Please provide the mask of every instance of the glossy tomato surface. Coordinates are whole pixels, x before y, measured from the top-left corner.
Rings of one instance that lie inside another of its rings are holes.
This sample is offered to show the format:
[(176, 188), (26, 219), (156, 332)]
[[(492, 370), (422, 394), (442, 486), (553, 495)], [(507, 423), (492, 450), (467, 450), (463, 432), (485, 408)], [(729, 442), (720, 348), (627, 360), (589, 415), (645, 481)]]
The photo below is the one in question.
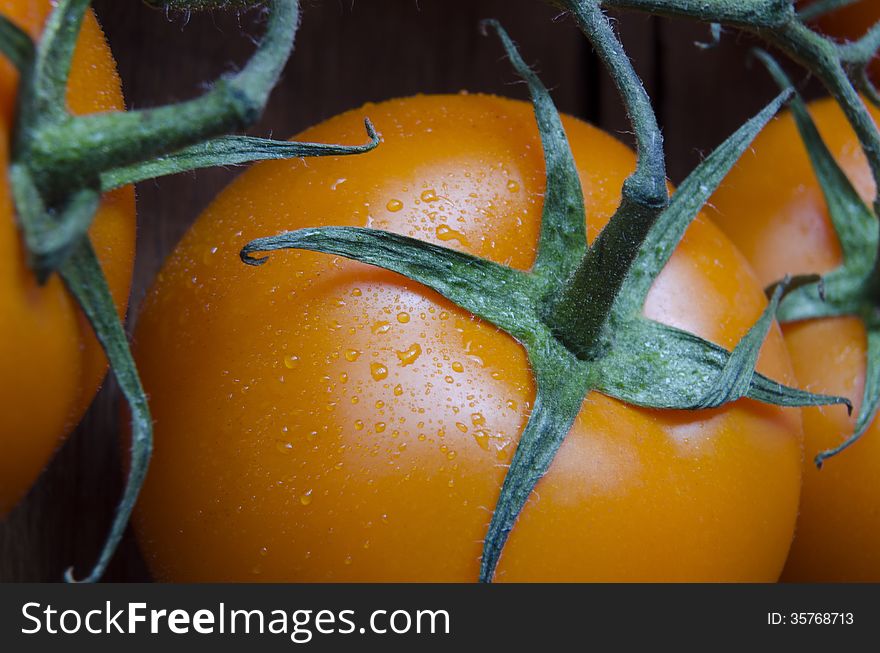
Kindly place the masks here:
[[(377, 150), (363, 156), (262, 164), (252, 167), (214, 201), (172, 255), (147, 298), (135, 335), (135, 350), (156, 421), (156, 452), (134, 519), (143, 549), (156, 578), (177, 581), (474, 581), (478, 576), (482, 539), (536, 391), (524, 353), (515, 340), (412, 281), (359, 263), (312, 252), (277, 252), (259, 269), (241, 264), (238, 251), (251, 239), (301, 227), (332, 224), (385, 228), (527, 270), (533, 262), (545, 184), (541, 146), (531, 105), (486, 95), (418, 96), (369, 106), (330, 119), (300, 135), (306, 141), (361, 143), (364, 117), (369, 115), (384, 138)], [(568, 439), (521, 514), (500, 561), (496, 580), (776, 580), (791, 542), (800, 486), (800, 413), (744, 401), (720, 410), (688, 413), (639, 410), (595, 393), (589, 395)], [(647, 314), (732, 347), (766, 306), (760, 286), (738, 252), (712, 223), (699, 219), (649, 295)], [(634, 155), (614, 138), (576, 119), (564, 118), (585, 191), (589, 232), (594, 238), (618, 205), (622, 182), (634, 167)], [(762, 355), (761, 370), (782, 380), (793, 380), (781, 336), (774, 328)]]
[[(784, 114), (758, 137), (751, 153), (747, 154), (711, 200), (718, 212), (712, 215), (753, 264), (762, 283), (769, 284), (787, 274), (825, 273), (841, 263), (840, 247), (828, 214), (826, 204), (791, 114)], [(804, 492), (795, 540), (784, 578), (789, 580), (820, 581), (880, 580), (880, 488), (876, 480), (880, 462), (880, 425), (875, 421), (861, 440), (848, 450), (826, 462), (822, 470), (817, 470), (812, 461), (818, 452), (835, 446), (852, 433), (855, 418), (838, 409), (824, 407), (804, 409), (805, 451)], [(798, 382), (809, 391), (850, 396), (859, 410), (864, 384), (866, 339), (862, 323), (852, 317), (797, 322), (783, 327)], [(831, 99), (812, 103), (809, 109), (828, 147), (870, 206), (875, 188), (868, 166), (855, 136), (837, 105)], [(875, 121), (880, 119), (880, 112), (873, 110)]]
[[(4, 515), (29, 488), (56, 448), (85, 412), (106, 372), (106, 361), (89, 325), (56, 275), (42, 288), (30, 272), (17, 228), (7, 174), (17, 88), (17, 73), (8, 61), (0, 56), (0, 171), (0, 248), (0, 388), (4, 415), (0, 429), (0, 518)], [(67, 96), (68, 107), (75, 113), (88, 113), (123, 108), (120, 83), (110, 51), (92, 13), (87, 14), (73, 60)], [(125, 311), (132, 272), (135, 231), (134, 192), (129, 188), (105, 195), (90, 234), (121, 313)], [(49, 0), (0, 0), (0, 12), (37, 38), (52, 4)]]

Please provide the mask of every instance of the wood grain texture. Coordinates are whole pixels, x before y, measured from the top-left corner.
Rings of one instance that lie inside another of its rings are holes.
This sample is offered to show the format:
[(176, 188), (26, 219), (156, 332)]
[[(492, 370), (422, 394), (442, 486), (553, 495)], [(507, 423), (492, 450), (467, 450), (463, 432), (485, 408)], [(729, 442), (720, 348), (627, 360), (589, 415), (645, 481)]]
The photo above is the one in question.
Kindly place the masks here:
[[(251, 132), (286, 137), (335, 113), (372, 101), (420, 93), (479, 91), (526, 98), (525, 86), (517, 84), (496, 40), (479, 35), (478, 20), (489, 17), (499, 18), (552, 90), (560, 109), (596, 123), (628, 140), (628, 124), (612, 84), (569, 19), (554, 20), (559, 12), (534, 0), (306, 0), (303, 23), (292, 59), (261, 123)], [(0, 527), (0, 581), (58, 581), (66, 567), (74, 563), (81, 571), (93, 562), (110, 521), (121, 486), (119, 447), (118, 393), (112, 380), (107, 382), (80, 427), (73, 433), (25, 500)], [(694, 41), (708, 39), (707, 27), (624, 14), (616, 19), (625, 43), (656, 104), (666, 137), (670, 176), (677, 182), (708, 151), (774, 95), (773, 86), (760, 69), (746, 67), (748, 45), (728, 35), (721, 46), (707, 52), (695, 48)], [(195, 15), (188, 20), (149, 9), (137, 0), (97, 0), (93, 3), (117, 58), (129, 107), (146, 107), (193, 96), (211, 79), (247, 57), (253, 42), (241, 32), (259, 34), (259, 15)], [(161, 262), (209, 200), (236, 174), (236, 170), (212, 170), (141, 184), (138, 188), (138, 254), (132, 300), (132, 318)], [(150, 577), (129, 534), (109, 570), (107, 580), (146, 580)]]

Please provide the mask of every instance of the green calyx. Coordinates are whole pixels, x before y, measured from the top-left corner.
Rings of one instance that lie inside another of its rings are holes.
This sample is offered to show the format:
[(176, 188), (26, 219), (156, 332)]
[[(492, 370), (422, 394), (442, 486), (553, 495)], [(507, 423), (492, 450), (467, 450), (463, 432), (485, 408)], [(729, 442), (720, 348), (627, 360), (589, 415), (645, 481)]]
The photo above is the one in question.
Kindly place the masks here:
[(690, 410), (720, 406), (743, 397), (783, 406), (850, 404), (846, 399), (812, 394), (782, 385), (755, 372), (759, 350), (789, 283), (779, 284), (761, 318), (732, 352), (689, 333), (647, 319), (641, 314), (647, 293), (698, 212), (751, 141), (791, 95), (788, 90), (730, 137), (690, 175), (670, 200), (667, 195), (661, 138), (648, 98), (624, 54), (605, 15), (591, 2), (577, 2), (573, 8), (577, 21), (608, 65), (621, 89), (638, 138), (639, 166), (624, 185), (622, 205), (593, 244), (587, 243), (582, 189), (560, 118), (544, 85), (524, 63), (504, 30), (493, 20), (484, 24), (497, 32), (517, 73), (528, 83), (544, 151), (547, 183), (535, 265), (528, 273), (412, 238), (374, 229), (341, 227), (309, 228), (252, 241), (240, 252), (243, 262), (258, 266), (268, 259), (258, 254), (283, 249), (306, 249), (349, 258), (397, 272), (434, 290), (466, 310), (507, 332), (525, 347), (537, 385), (535, 402), (506, 476), (484, 542), (479, 580), (491, 582), (508, 535), (537, 482), (547, 471), (590, 391), (597, 391), (637, 406)]
[[(820, 469), (825, 460), (847, 449), (863, 435), (872, 422), (880, 407), (880, 266), (877, 255), (880, 242), (880, 226), (873, 212), (864, 202), (825, 144), (802, 99), (796, 95), (791, 104), (791, 111), (825, 198), (831, 220), (841, 247), (843, 262), (835, 269), (802, 285), (788, 294), (779, 306), (778, 319), (783, 323), (823, 318), (847, 316), (859, 318), (865, 327), (867, 338), (866, 380), (861, 403), (853, 433), (835, 448), (819, 453), (814, 460)], [(765, 52), (757, 51), (757, 55), (781, 87), (790, 88), (791, 82), (775, 61)]]
[[(256, 122), (291, 52), (299, 20), (299, 0), (216, 2), (200, 1), (152, 2), (170, 9), (191, 10), (227, 7), (244, 8), (263, 3), (267, 7), (265, 32), (249, 62), (236, 73), (219, 79), (210, 90), (197, 99), (153, 109), (74, 116), (66, 108), (66, 91), (72, 56), (90, 0), (58, 0), (46, 23), (38, 44), (8, 19), (0, 16), (0, 52), (19, 70), (20, 82), (9, 174), (17, 218), (32, 271), (41, 282), (57, 272), (89, 320), (132, 411), (131, 469), (111, 529), (96, 563), (84, 581), (99, 580), (123, 534), (146, 473), (152, 449), (152, 423), (146, 398), (107, 284), (87, 234), (105, 191), (135, 182), (211, 166), (239, 164), (256, 160), (361, 153), (378, 145), (378, 136), (368, 121), (366, 126), (369, 143), (359, 146), (293, 143), (230, 135)], [(73, 581), (73, 571), (68, 569), (67, 580)]]
[[(867, 334), (866, 379), (861, 403), (853, 433), (838, 446), (816, 456), (815, 462), (820, 468), (824, 461), (848, 448), (860, 438), (871, 424), (880, 407), (880, 243), (877, 220), (880, 215), (880, 131), (862, 98), (880, 108), (880, 92), (869, 75), (868, 66), (880, 54), (880, 22), (874, 25), (857, 41), (840, 43), (812, 29), (808, 22), (822, 15), (854, 3), (876, 0), (819, 0), (799, 9), (793, 0), (587, 0), (549, 0), (575, 14), (584, 3), (661, 15), (699, 20), (711, 24), (716, 41), (722, 27), (732, 27), (754, 34), (801, 64), (821, 81), (839, 105), (854, 131), (865, 154), (876, 185), (873, 209), (865, 205), (822, 141), (802, 101), (797, 97), (792, 104), (792, 111), (821, 185), (843, 253), (843, 265), (818, 280), (797, 280), (796, 287), (780, 304), (779, 320), (783, 322), (839, 316), (853, 316), (862, 320)], [(767, 55), (760, 55), (782, 85), (790, 89), (790, 83)]]

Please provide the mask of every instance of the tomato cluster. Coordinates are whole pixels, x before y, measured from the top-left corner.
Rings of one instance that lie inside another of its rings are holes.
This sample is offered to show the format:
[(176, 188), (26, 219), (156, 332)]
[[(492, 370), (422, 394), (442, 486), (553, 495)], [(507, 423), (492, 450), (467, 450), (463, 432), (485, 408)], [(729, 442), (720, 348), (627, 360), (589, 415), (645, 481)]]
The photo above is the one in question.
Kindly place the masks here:
[[(535, 262), (548, 190), (545, 148), (532, 105), (483, 94), (416, 96), (369, 105), (329, 119), (299, 135), (302, 141), (359, 144), (367, 117), (382, 135), (382, 145), (365, 155), (256, 163), (217, 197), (178, 245), (149, 292), (133, 335), (134, 354), (155, 422), (155, 451), (133, 522), (154, 577), (170, 581), (468, 581), (478, 578), (483, 540), (525, 426), (536, 409), (536, 386), (526, 349), (512, 336), (420, 284), (392, 272), (341, 257), (305, 251), (275, 254), (265, 267), (244, 266), (238, 254), (253, 239), (292, 230), (335, 225), (389, 231), (526, 272)], [(880, 428), (873, 424), (862, 440), (819, 471), (810, 461), (852, 431), (855, 418), (834, 407), (782, 408), (746, 398), (703, 410), (661, 410), (636, 406), (595, 391), (588, 394), (567, 437), (519, 515), (494, 576), (497, 581), (732, 581), (880, 579), (880, 494), (871, 480), (880, 455)], [(712, 210), (694, 221), (648, 294), (643, 316), (734, 351), (768, 306), (763, 289), (787, 275), (823, 274), (840, 264), (841, 252), (826, 203), (792, 117), (786, 113), (765, 130), (712, 198)], [(0, 181), (0, 315), (0, 390), (8, 408), (0, 434), (0, 517), (19, 500), (91, 401), (106, 371), (107, 361), (82, 312), (57, 276), (38, 284), (17, 227), (14, 189), (5, 174)], [(756, 365), (762, 375), (815, 393), (860, 398), (865, 387), (865, 329), (856, 317), (773, 324)], [(634, 152), (596, 127), (566, 115), (561, 118), (581, 184), (590, 243), (617, 214), (625, 182), (638, 164)], [(125, 313), (134, 257), (134, 196), (130, 186), (104, 195), (89, 233), (120, 314)], [(88, 13), (78, 42), (67, 87), (67, 103), (75, 115), (123, 109), (120, 83), (95, 17)], [(837, 103), (822, 99), (810, 110), (828, 147), (868, 204), (877, 190), (858, 141)], [(18, 76), (13, 65), (0, 58), (0, 168), (11, 169)], [(873, 2), (862, 2), (823, 18), (822, 27), (840, 38), (853, 38), (880, 16)], [(52, 5), (50, 0), (0, 0), (0, 13), (37, 39)]]

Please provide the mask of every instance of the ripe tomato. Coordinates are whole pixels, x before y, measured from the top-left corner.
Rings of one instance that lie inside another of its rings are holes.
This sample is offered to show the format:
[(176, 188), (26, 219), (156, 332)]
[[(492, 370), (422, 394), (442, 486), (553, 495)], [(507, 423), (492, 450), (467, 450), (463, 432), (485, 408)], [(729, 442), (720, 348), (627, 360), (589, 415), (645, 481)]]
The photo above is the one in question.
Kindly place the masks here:
[[(864, 388), (866, 341), (864, 327), (856, 318), (836, 318), (793, 323), (782, 327), (800, 386), (814, 392), (829, 392), (853, 398), (856, 404), (851, 420), (841, 412), (822, 408), (804, 408), (805, 448), (805, 471), (802, 504), (795, 541), (784, 577), (791, 580), (827, 581), (880, 580), (880, 494), (875, 479), (880, 458), (880, 427), (876, 420), (857, 444), (827, 462), (820, 472), (813, 464), (814, 455), (839, 444), (852, 431)], [(712, 199), (720, 225), (751, 262), (763, 284), (789, 274), (825, 273), (841, 264), (840, 246), (829, 217), (824, 199), (791, 114), (785, 114), (762, 132), (753, 144), (754, 155), (746, 155)], [(875, 188), (865, 157), (855, 136), (836, 103), (829, 99), (811, 103), (810, 111), (828, 147), (870, 206)], [(880, 111), (873, 110), (874, 120), (880, 122)]]
[[(824, 32), (840, 40), (856, 40), (865, 35), (873, 25), (880, 21), (880, 4), (875, 0), (861, 0), (850, 5), (835, 10), (820, 17), (817, 22), (820, 29)], [(870, 67), (874, 80), (880, 80), (880, 58), (875, 58)]]
[[(7, 174), (0, 175), (0, 377), (4, 419), (0, 431), (0, 518), (4, 515), (29, 488), (65, 434), (79, 421), (95, 394), (106, 371), (105, 357), (87, 322), (57, 276), (53, 276), (45, 286), (39, 286), (28, 268), (16, 223)], [(86, 18), (72, 64), (67, 97), (70, 110), (81, 114), (123, 108), (120, 83), (110, 51), (94, 16), (90, 13)], [(121, 314), (125, 311), (132, 273), (135, 231), (135, 210), (133, 189), (127, 188), (105, 195), (90, 234)], [(0, 55), (0, 169), (7, 169), (16, 95), (17, 71)], [(0, 0), (0, 12), (37, 38), (52, 4), (49, 0)]]
[[(157, 579), (180, 581), (476, 581), (482, 543), (509, 461), (534, 399), (534, 386), (524, 352), (514, 340), (417, 284), (370, 266), (311, 252), (278, 252), (260, 269), (242, 265), (237, 253), (252, 238), (306, 226), (337, 224), (390, 229), (527, 270), (534, 259), (545, 181), (542, 151), (531, 105), (490, 96), (422, 96), (371, 105), (333, 118), (300, 135), (306, 141), (359, 142), (365, 115), (373, 119), (385, 142), (367, 156), (256, 164), (220, 195), (182, 241), (149, 294), (135, 334), (135, 353), (156, 421), (156, 451), (134, 519), (144, 552)], [(501, 558), (496, 580), (776, 580), (790, 545), (800, 487), (800, 413), (745, 401), (717, 410), (687, 413), (636, 409), (595, 393), (589, 395), (570, 435), (521, 515)], [(766, 305), (759, 285), (740, 255), (713, 225), (698, 218), (649, 296), (648, 314), (732, 348)], [(635, 166), (632, 152), (608, 135), (574, 118), (563, 118), (584, 186), (590, 234), (594, 238), (618, 205), (622, 182)], [(780, 334), (775, 327), (764, 349), (760, 369), (782, 381), (792, 376)]]

